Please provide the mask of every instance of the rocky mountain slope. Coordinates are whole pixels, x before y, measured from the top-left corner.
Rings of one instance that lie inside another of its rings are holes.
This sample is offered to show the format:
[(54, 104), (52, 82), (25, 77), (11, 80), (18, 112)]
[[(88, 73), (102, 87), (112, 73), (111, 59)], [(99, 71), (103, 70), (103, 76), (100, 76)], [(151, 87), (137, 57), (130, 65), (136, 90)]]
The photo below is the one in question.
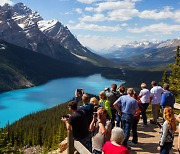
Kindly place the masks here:
[(81, 69), (79, 69), (79, 65), (60, 61), (52, 58), (48, 56), (33, 52), (31, 50), (27, 49), (7, 43), (7, 42), (0, 40), (0, 92), (16, 89), (29, 87), (43, 83), (56, 78), (65, 77), (77, 76), (90, 75), (90, 74), (100, 72), (99, 68), (92, 65), (86, 65), (81, 66)]
[(116, 66), (116, 65), (104, 58), (93, 53), (86, 48), (82, 45), (80, 43), (69, 30), (69, 29), (58, 21), (57, 20), (45, 21), (43, 19), (37, 12), (32, 10), (26, 6), (22, 3), (18, 3), (13, 6), (6, 4), (0, 8), (0, 39), (5, 41), (37, 52), (54, 58), (65, 62), (69, 62), (79, 64), (94, 64), (100, 66), (108, 66), (112, 67)]

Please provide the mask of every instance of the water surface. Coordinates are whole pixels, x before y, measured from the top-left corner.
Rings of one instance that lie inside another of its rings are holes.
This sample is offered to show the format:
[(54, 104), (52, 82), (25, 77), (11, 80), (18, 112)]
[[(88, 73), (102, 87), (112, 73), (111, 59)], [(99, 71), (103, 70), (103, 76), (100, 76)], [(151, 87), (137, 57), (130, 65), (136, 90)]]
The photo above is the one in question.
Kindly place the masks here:
[(11, 123), (28, 114), (45, 109), (49, 108), (54, 106), (65, 102), (73, 98), (75, 89), (79, 88), (83, 88), (85, 92), (98, 95), (100, 91), (104, 90), (105, 87), (110, 87), (112, 83), (116, 83), (118, 86), (122, 84), (124, 82), (120, 80), (112, 80), (103, 78), (100, 74), (96, 74), (86, 77), (82, 77), (64, 78), (53, 80), (43, 85), (34, 87), (32, 88), (16, 90), (0, 94), (0, 127), (4, 127), (8, 122)]

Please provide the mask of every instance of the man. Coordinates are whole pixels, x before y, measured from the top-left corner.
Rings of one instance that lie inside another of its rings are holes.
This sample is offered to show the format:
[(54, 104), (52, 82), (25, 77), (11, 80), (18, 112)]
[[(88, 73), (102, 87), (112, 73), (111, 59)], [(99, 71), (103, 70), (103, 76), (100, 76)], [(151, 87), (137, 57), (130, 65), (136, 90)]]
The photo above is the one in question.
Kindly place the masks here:
[(79, 95), (79, 91), (77, 89), (75, 92), (75, 102), (77, 103), (81, 100), (83, 104), (82, 106), (78, 107), (78, 110), (82, 110), (84, 111), (87, 118), (88, 123), (88, 127), (89, 126), (92, 120), (93, 117), (94, 105), (88, 101), (90, 101), (90, 99), (88, 95), (87, 93), (86, 95), (82, 89), (82, 93), (81, 91)]
[(163, 110), (166, 106), (169, 106), (173, 108), (174, 108), (175, 100), (175, 98), (172, 92), (169, 91), (169, 84), (165, 83), (163, 86), (164, 92), (162, 94), (161, 99), (161, 103), (160, 104)]
[[(140, 111), (138, 105), (137, 101), (133, 98), (133, 96), (135, 92), (134, 92), (133, 88), (128, 88), (127, 93), (127, 95), (125, 95), (121, 96), (118, 100), (115, 101), (114, 106), (117, 111), (119, 115), (122, 115), (121, 119), (122, 121), (122, 128), (124, 132), (125, 136), (125, 138), (123, 144), (123, 145), (127, 147), (127, 142), (129, 138), (134, 116), (133, 116), (135, 110), (136, 110), (136, 111), (138, 115)], [(120, 110), (121, 107), (121, 112)]]
[(72, 130), (73, 136), (75, 140), (79, 141), (89, 150), (91, 150), (90, 143), (91, 143), (90, 141), (88, 127), (89, 127), (88, 125), (86, 116), (84, 112), (80, 110), (77, 110), (77, 103), (72, 101), (68, 103), (68, 108), (71, 113), (72, 111), (72, 115), (68, 118), (62, 117), (62, 119), (61, 119), (66, 125), (67, 130)]
[[(118, 89), (119, 94), (119, 98), (120, 97), (127, 94), (125, 92), (126, 90), (126, 88), (125, 87), (121, 85)], [(120, 127), (120, 124), (122, 127), (121, 119), (121, 115), (118, 114), (118, 112), (116, 112), (116, 122), (117, 122), (116, 126), (119, 127)]]
[(160, 104), (161, 99), (161, 95), (163, 92), (163, 88), (157, 85), (158, 84), (154, 81), (152, 81), (151, 84), (152, 85), (152, 89), (150, 91), (150, 102), (152, 106), (152, 112), (153, 120), (150, 120), (150, 123), (155, 124), (157, 124), (157, 120), (159, 116)]
[(113, 128), (115, 125), (116, 111), (113, 105), (114, 103), (119, 97), (120, 96), (118, 91), (115, 89), (117, 89), (117, 85), (116, 84), (112, 84), (111, 87), (111, 89), (106, 95), (109, 101), (112, 115), (112, 119), (111, 120)]
[(139, 97), (141, 101), (143, 109), (141, 112), (143, 120), (143, 126), (147, 126), (147, 120), (146, 111), (149, 105), (150, 101), (150, 91), (146, 88), (146, 84), (144, 83), (142, 83), (141, 86), (142, 89), (139, 94)]

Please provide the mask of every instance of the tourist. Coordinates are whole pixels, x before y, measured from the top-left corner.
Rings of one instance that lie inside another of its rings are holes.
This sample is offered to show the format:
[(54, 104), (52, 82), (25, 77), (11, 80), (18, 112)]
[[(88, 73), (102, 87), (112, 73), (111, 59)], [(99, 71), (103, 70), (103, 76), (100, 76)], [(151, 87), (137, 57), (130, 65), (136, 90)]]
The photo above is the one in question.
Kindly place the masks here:
[[(119, 115), (123, 115), (121, 117), (122, 123), (122, 127), (125, 135), (125, 139), (123, 143), (124, 146), (127, 146), (127, 142), (129, 138), (130, 134), (131, 126), (132, 128), (133, 120), (134, 116), (133, 115), (135, 110), (139, 108), (137, 102), (133, 97), (134, 92), (133, 88), (128, 88), (127, 93), (127, 95), (122, 96), (117, 100), (115, 101), (114, 106), (117, 111)], [(138, 109), (137, 111), (139, 111)]]
[(94, 108), (94, 106), (91, 102), (90, 104), (90, 99), (88, 94), (85, 94), (83, 89), (76, 89), (75, 94), (75, 102), (78, 103), (80, 102), (78, 101), (82, 101), (83, 105), (78, 107), (78, 110), (83, 110), (85, 113), (87, 117), (88, 123), (89, 126), (92, 120)]
[[(125, 87), (121, 85), (118, 89), (119, 94), (119, 98), (120, 97), (127, 94), (124, 92), (126, 91)], [(121, 118), (121, 115), (118, 114), (118, 112), (116, 112), (116, 126), (119, 127), (120, 127), (120, 123), (121, 125), (122, 128)]]
[(91, 122), (92, 121), (94, 109), (94, 105), (88, 101), (90, 101), (89, 95), (87, 94), (83, 94), (82, 97), (82, 101), (83, 105), (78, 109), (80, 110), (84, 110), (87, 118), (88, 124), (89, 126)]
[(107, 98), (106, 93), (103, 91), (101, 91), (99, 95), (100, 101), (99, 99), (99, 104), (100, 106), (105, 108), (107, 111), (109, 118), (112, 119), (112, 115), (109, 101)]
[(112, 128), (111, 121), (107, 119), (107, 112), (103, 107), (99, 107), (96, 114), (94, 114), (93, 119), (90, 125), (89, 129), (92, 133), (93, 134), (92, 139), (92, 152), (95, 154), (101, 154), (102, 152), (102, 146), (103, 146), (105, 142), (110, 140), (111, 128)]
[(143, 107), (143, 110), (141, 111), (143, 122), (143, 126), (147, 126), (147, 120), (146, 111), (149, 105), (150, 101), (150, 92), (147, 88), (145, 83), (142, 83), (141, 86), (142, 89), (139, 94), (139, 97)]
[(151, 84), (152, 85), (152, 89), (150, 91), (150, 102), (152, 106), (152, 112), (153, 120), (150, 120), (150, 123), (155, 124), (157, 124), (157, 120), (159, 116), (160, 104), (161, 99), (161, 95), (163, 92), (163, 88), (157, 85), (158, 84), (154, 81), (152, 81)]
[(92, 97), (90, 100), (90, 104), (91, 102), (94, 106), (94, 112), (97, 112), (97, 109), (100, 107), (98, 99), (96, 97)]
[(163, 86), (164, 92), (162, 93), (161, 100), (160, 104), (163, 110), (166, 106), (169, 106), (173, 108), (174, 108), (175, 101), (175, 97), (172, 92), (169, 91), (169, 84), (165, 83)]
[(176, 117), (176, 121), (177, 120), (179, 124), (178, 129), (178, 142), (177, 149), (180, 154), (180, 114)]
[(135, 109), (134, 112), (133, 116), (134, 116), (133, 120), (132, 129), (132, 140), (128, 141), (128, 145), (132, 146), (136, 146), (138, 142), (138, 139), (137, 126), (140, 119), (140, 114), (139, 110), (142, 112), (144, 109), (141, 102), (139, 98), (135, 92), (134, 90), (134, 93), (133, 98), (136, 99), (139, 109)]
[(72, 130), (73, 138), (78, 141), (80, 141), (90, 152), (91, 150), (91, 142), (89, 136), (89, 132), (87, 120), (85, 113), (81, 110), (77, 110), (77, 103), (72, 101), (68, 103), (68, 108), (71, 113), (72, 111), (72, 115), (68, 117), (62, 117), (62, 119), (61, 119), (66, 125), (67, 130)]
[(164, 112), (163, 116), (165, 120), (161, 129), (161, 134), (160, 138), (159, 145), (157, 148), (160, 152), (160, 154), (169, 154), (169, 151), (172, 149), (174, 137), (174, 133), (176, 130), (176, 126), (173, 110), (171, 107), (166, 107), (164, 108)]
[(110, 105), (112, 116), (111, 123), (112, 121), (112, 126), (114, 127), (115, 126), (116, 112), (116, 111), (113, 105), (114, 103), (119, 97), (120, 96), (118, 91), (117, 90), (117, 85), (116, 84), (112, 84), (111, 87), (110, 91), (108, 91), (106, 95), (110, 103)]
[(106, 142), (102, 149), (103, 153), (106, 154), (130, 154), (128, 150), (125, 146), (122, 145), (124, 138), (124, 133), (122, 129), (118, 127), (114, 127), (112, 130), (111, 134), (111, 138), (110, 141)]

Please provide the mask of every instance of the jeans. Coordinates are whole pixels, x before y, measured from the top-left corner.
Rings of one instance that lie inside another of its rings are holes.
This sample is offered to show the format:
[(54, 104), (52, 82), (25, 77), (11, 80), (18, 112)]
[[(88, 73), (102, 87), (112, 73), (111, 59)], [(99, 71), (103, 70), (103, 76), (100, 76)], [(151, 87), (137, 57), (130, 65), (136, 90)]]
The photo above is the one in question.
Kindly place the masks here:
[(127, 142), (130, 136), (130, 132), (132, 125), (134, 116), (131, 114), (122, 113), (122, 118), (121, 116), (122, 124), (122, 128), (124, 132), (125, 138), (123, 144), (123, 145), (127, 147)]
[(132, 131), (133, 137), (132, 142), (136, 144), (138, 143), (138, 139), (137, 130), (137, 125), (139, 121), (138, 119), (134, 117), (132, 127)]
[(102, 154), (102, 152), (94, 149), (93, 152), (93, 154)]
[[(118, 113), (117, 111), (116, 113), (116, 119), (117, 123), (116, 126), (119, 127), (120, 127), (121, 121), (121, 117)], [(121, 124), (121, 126), (122, 126), (122, 125)]]
[(171, 150), (173, 143), (171, 142), (165, 142), (163, 146), (161, 148), (160, 154), (169, 154), (170, 149)]
[(112, 129), (115, 125), (116, 114), (116, 110), (115, 109), (111, 109), (112, 117), (111, 121), (112, 125)]
[(146, 111), (149, 105), (149, 103), (142, 103), (143, 109), (143, 111), (141, 111), (142, 116), (143, 120), (143, 122), (146, 126), (147, 124), (147, 120)]
[(82, 139), (78, 141), (82, 143), (80, 144), (83, 144), (91, 153), (92, 149), (92, 144), (90, 136), (87, 137), (83, 139)]

